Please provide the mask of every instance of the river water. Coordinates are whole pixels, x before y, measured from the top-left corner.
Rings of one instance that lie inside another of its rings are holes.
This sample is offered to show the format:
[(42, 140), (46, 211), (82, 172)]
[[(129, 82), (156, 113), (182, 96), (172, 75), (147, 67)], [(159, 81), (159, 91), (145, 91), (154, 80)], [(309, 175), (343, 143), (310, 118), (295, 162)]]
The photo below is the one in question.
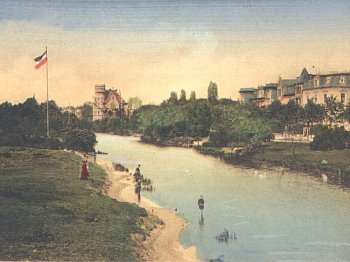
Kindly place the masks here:
[[(140, 143), (138, 138), (98, 134), (96, 150), (108, 152), (104, 157), (116, 163), (120, 163), (134, 170), (140, 163), (142, 175), (151, 179), (155, 188), (155, 192), (142, 192), (143, 195), (164, 207), (175, 210), (189, 222), (181, 237), (181, 241), (184, 246), (197, 245), (197, 256), (206, 261), (220, 256), (225, 261), (350, 261), (350, 192), (335, 186), (330, 186), (315, 178), (295, 173), (265, 170), (257, 170), (233, 166), (212, 157), (202, 155), (191, 149), (167, 147), (160, 147)], [(227, 242), (218, 242), (215, 236), (222, 233), (226, 228), (232, 236), (236, 232), (237, 240), (231, 239)], [(205, 197), (204, 222), (200, 224), (200, 219), (197, 201), (201, 194)]]

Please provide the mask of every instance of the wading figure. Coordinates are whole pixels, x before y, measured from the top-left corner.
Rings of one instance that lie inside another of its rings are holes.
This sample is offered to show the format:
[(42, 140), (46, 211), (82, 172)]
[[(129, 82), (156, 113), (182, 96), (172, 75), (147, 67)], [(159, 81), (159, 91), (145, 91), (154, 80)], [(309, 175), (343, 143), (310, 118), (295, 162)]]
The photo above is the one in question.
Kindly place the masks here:
[(138, 167), (136, 169), (134, 175), (136, 183), (137, 182), (140, 180), (141, 180), (141, 178), (140, 165), (138, 165)]
[(203, 196), (202, 194), (198, 200), (198, 205), (200, 212), (200, 223), (203, 223), (204, 219), (203, 220), (203, 216), (204, 202), (205, 204), (203, 197)]
[(84, 159), (82, 162), (81, 170), (80, 179), (81, 180), (87, 180), (89, 175), (89, 173), (87, 167), (87, 160)]
[(137, 183), (135, 187), (135, 192), (137, 195), (139, 203), (141, 199), (141, 181), (137, 182)]

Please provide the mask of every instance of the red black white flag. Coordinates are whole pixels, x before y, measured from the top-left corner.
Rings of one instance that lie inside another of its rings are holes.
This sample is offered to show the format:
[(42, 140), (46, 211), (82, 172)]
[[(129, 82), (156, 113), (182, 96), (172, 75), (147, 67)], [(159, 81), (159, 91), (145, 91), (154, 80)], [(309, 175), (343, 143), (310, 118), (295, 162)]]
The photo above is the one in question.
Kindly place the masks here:
[(39, 56), (34, 59), (35, 63), (35, 69), (38, 69), (47, 62), (47, 51), (46, 51), (41, 55)]

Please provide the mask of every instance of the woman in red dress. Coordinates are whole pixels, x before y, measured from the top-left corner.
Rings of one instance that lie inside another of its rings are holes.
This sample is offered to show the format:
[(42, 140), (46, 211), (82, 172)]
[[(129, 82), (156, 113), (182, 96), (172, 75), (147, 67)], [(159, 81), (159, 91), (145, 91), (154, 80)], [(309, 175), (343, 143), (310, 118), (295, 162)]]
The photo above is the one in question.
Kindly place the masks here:
[(81, 174), (80, 179), (83, 180), (87, 180), (89, 175), (87, 167), (87, 160), (83, 160), (83, 162), (81, 168)]

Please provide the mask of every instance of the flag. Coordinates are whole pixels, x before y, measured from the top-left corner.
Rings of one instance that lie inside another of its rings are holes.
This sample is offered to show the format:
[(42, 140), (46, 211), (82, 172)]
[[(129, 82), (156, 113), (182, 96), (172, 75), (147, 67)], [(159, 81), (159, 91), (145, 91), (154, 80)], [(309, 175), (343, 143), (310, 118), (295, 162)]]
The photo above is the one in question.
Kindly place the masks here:
[(47, 51), (46, 51), (41, 55), (39, 56), (34, 59), (35, 63), (35, 69), (38, 69), (47, 62)]

